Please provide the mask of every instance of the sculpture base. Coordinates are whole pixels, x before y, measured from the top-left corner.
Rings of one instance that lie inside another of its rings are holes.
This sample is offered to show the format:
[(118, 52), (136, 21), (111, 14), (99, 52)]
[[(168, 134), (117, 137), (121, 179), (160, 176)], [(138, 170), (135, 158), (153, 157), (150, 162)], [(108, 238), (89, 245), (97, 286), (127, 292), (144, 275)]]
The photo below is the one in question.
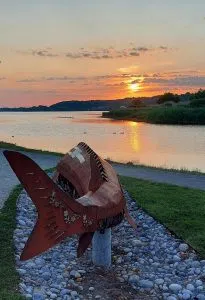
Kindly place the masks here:
[(109, 268), (111, 265), (111, 228), (108, 228), (107, 230), (106, 228), (103, 234), (98, 231), (96, 231), (93, 237), (92, 242), (92, 261), (94, 265), (99, 266), (106, 268)]

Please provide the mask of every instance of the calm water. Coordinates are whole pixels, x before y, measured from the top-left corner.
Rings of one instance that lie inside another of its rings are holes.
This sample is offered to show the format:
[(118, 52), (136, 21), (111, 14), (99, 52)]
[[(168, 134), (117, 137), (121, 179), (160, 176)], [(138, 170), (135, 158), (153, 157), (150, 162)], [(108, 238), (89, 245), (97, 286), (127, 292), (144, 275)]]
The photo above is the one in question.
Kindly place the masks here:
[(199, 169), (205, 171), (205, 126), (177, 126), (155, 125), (125, 121), (116, 121), (100, 118), (102, 112), (63, 112), (43, 113), (0, 113), (0, 140), (15, 143), (26, 147), (50, 150), (64, 153), (81, 141), (85, 142), (104, 158), (109, 158), (116, 161), (126, 162), (130, 161), (148, 165), (161, 166), (169, 168), (173, 167), (178, 168)]

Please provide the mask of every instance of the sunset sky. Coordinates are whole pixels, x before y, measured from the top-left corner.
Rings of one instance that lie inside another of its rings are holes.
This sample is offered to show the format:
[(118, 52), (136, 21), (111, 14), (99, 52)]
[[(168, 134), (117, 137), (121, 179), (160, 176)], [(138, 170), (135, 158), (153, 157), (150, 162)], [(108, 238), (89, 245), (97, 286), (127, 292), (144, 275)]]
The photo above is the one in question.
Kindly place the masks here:
[(0, 0), (0, 39), (0, 107), (9, 106), (18, 106), (47, 105), (61, 101), (70, 100), (109, 99), (157, 95), (169, 91), (180, 93), (197, 90), (205, 87), (205, 0), (199, 0), (74, 0), (32, 0)]

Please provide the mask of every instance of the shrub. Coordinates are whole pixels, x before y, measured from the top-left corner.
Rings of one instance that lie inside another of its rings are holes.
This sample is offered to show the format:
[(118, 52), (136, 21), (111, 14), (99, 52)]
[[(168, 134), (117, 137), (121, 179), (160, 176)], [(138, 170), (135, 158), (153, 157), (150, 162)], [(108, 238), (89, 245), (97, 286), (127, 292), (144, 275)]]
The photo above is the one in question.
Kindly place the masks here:
[(200, 107), (205, 106), (205, 98), (201, 98), (203, 99), (195, 99), (190, 102), (190, 106), (193, 107)]
[(136, 108), (141, 108), (146, 106), (139, 98), (138, 100), (136, 99), (132, 101), (129, 107), (134, 109), (134, 108), (138, 109)]
[(196, 99), (200, 99), (205, 98), (205, 90), (200, 89), (197, 93), (193, 94), (191, 97), (192, 100)]
[(160, 96), (157, 102), (159, 104), (161, 104), (167, 102), (176, 102), (176, 103), (180, 101), (180, 97), (176, 94), (169, 93), (165, 93), (165, 94)]
[(196, 107), (184, 106), (186, 107), (178, 106), (169, 107), (161, 106), (157, 106), (159, 107), (145, 108), (132, 110), (116, 111), (112, 111), (107, 113), (103, 113), (103, 117), (108, 117), (116, 119), (123, 119), (139, 121), (158, 124), (170, 124), (193, 125), (205, 125), (205, 107)]
[(166, 102), (165, 104), (164, 102), (164, 106), (168, 107), (172, 107), (174, 105), (170, 102)]

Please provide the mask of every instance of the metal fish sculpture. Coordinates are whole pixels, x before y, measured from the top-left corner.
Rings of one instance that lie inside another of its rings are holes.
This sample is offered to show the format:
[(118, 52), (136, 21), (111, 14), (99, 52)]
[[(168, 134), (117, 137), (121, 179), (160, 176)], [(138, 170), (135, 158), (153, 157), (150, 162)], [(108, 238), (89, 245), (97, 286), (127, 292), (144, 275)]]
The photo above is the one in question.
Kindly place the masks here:
[(77, 251), (78, 257), (83, 254), (91, 242), (95, 231), (98, 230), (102, 232), (107, 228), (115, 226), (121, 222), (125, 215), (133, 227), (135, 227), (134, 223), (127, 212), (125, 199), (117, 176), (111, 165), (106, 161), (101, 158), (86, 144), (81, 142), (63, 157), (58, 164), (53, 179), (52, 179), (31, 159), (25, 155), (18, 152), (5, 150), (4, 154), (14, 172), (22, 184), (35, 205), (38, 213), (38, 218), (33, 230), (24, 248), (20, 258), (22, 260), (26, 260), (42, 253), (60, 242), (65, 238), (75, 234), (79, 234), (79, 243)]

